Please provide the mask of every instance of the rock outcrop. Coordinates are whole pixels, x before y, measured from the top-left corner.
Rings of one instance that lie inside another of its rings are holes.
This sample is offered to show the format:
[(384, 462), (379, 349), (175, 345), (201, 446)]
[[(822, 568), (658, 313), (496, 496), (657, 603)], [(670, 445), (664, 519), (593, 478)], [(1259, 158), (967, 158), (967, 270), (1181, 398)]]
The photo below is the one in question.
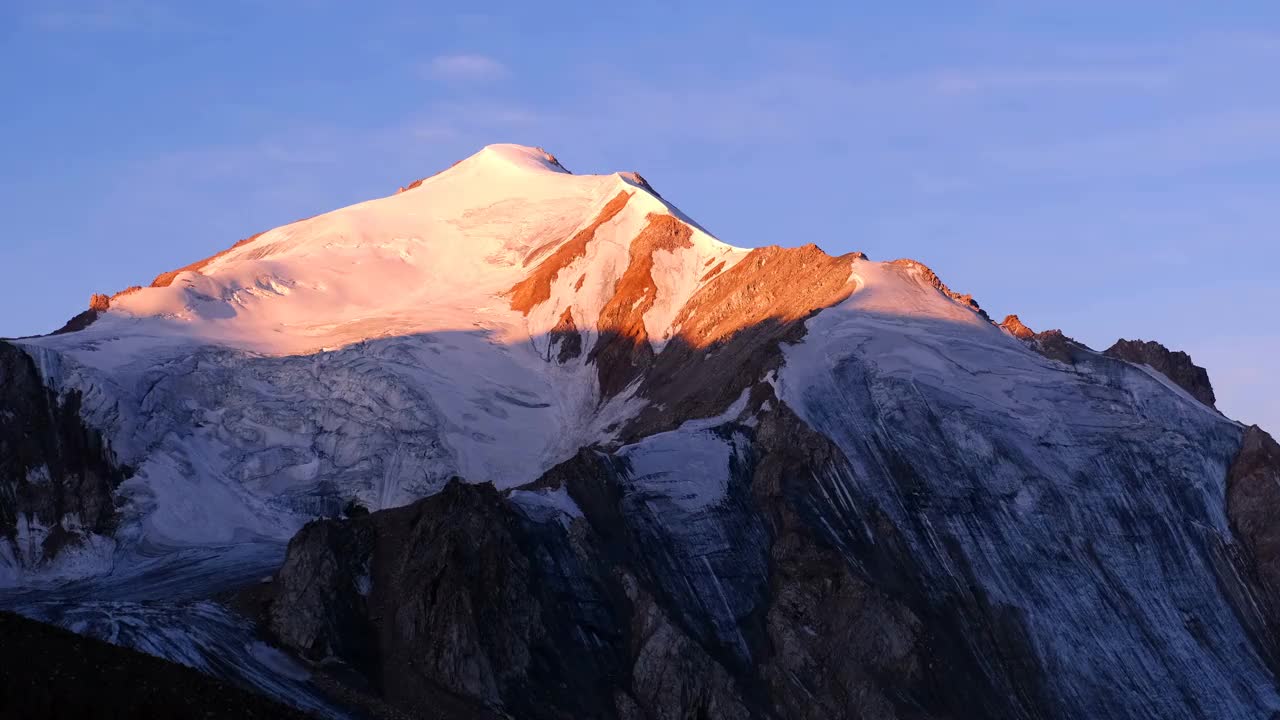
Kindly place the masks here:
[[(626, 462), (586, 450), (529, 487), (504, 495), (489, 486), (451, 482), (441, 493), (409, 506), (350, 520), (313, 522), (295, 538), (276, 581), (268, 629), (284, 643), (311, 660), (340, 659), (360, 671), (384, 699), (409, 712), (422, 712), (447, 699), (468, 698), (492, 712), (527, 718), (597, 717), (626, 719), (782, 717), (809, 718), (946, 717), (947, 692), (930, 688), (929, 650), (921, 621), (911, 610), (868, 582), (815, 527), (804, 498), (820, 491), (811, 463), (833, 449), (784, 410), (767, 413), (755, 436), (724, 505), (707, 508), (704, 520), (735, 541), (707, 556), (691, 546), (661, 517), (638, 511), (655, 500), (631, 484)], [(757, 405), (772, 395), (763, 387), (755, 393)]]
[(654, 350), (643, 318), (656, 302), (658, 292), (653, 275), (656, 253), (689, 247), (692, 230), (689, 225), (670, 215), (649, 214), (645, 228), (632, 242), (629, 249), (629, 263), (615, 285), (613, 294), (601, 309), (598, 323), (600, 334), (587, 359), (596, 365), (601, 394), (606, 397), (618, 394), (634, 380), (653, 362)]
[(1010, 314), (998, 325), (1001, 329), (1023, 342), (1037, 353), (1054, 360), (1073, 365), (1080, 359), (1082, 354), (1093, 354), (1092, 350), (1083, 344), (1068, 336), (1058, 329), (1036, 332), (1024, 324), (1016, 314)]
[(99, 433), (85, 425), (80, 415), (80, 395), (73, 391), (60, 397), (46, 387), (31, 357), (14, 345), (0, 341), (0, 564), (23, 569), (41, 565), (65, 550), (96, 543), (112, 544), (108, 538), (115, 525), (114, 489), (130, 474), (129, 468), (120, 465)]
[(1280, 525), (1275, 520), (1280, 507), (1280, 445), (1267, 433), (1255, 425), (1245, 431), (1241, 446), (1229, 469), (1226, 480), (1226, 512), (1233, 535), (1244, 551), (1235, 557), (1242, 570), (1241, 574), (1251, 582), (1252, 587), (1237, 604), (1244, 617), (1251, 617), (1256, 624), (1256, 639), (1271, 656), (1272, 664), (1280, 671)]
[[(53, 331), (51, 335), (56, 335), (80, 331), (89, 326), (110, 308), (112, 297), (103, 294), (95, 293), (90, 296), (89, 308), (74, 316), (58, 329)], [(117, 296), (125, 293), (117, 293)]]
[(178, 275), (184, 272), (198, 272), (215, 260), (259, 238), (264, 233), (257, 233), (236, 242), (230, 247), (213, 255), (182, 267), (171, 271), (164, 272), (155, 277), (149, 287), (156, 288), (167, 287), (171, 285)]
[(553, 248), (554, 252), (540, 261), (529, 275), (509, 290), (511, 308), (527, 315), (533, 307), (547, 300), (550, 296), (552, 285), (564, 269), (586, 253), (587, 245), (594, 239), (596, 231), (603, 225), (612, 220), (626, 205), (632, 194), (622, 191), (606, 204), (593, 221), (566, 242), (556, 239), (531, 251), (524, 259), (524, 264), (528, 265), (541, 257)]
[(1094, 354), (1091, 349), (1057, 329), (1036, 332), (1022, 323), (1016, 315), (1010, 315), (998, 326), (1003, 330), (1019, 340), (1036, 352), (1046, 357), (1072, 366), (1081, 358), (1082, 354)]
[(597, 591), (598, 617), (593, 625), (585, 599), (577, 606), (561, 583), (598, 576), (598, 572), (560, 577), (548, 574), (547, 562), (564, 559), (567, 571), (592, 561), (593, 548), (575, 545), (560, 524), (542, 531), (532, 526), (491, 485), (470, 485), (454, 480), (439, 493), (416, 504), (347, 521), (320, 521), (307, 526), (291, 543), (286, 563), (279, 572), (269, 614), (270, 632), (309, 660), (339, 659), (354, 667), (387, 702), (415, 713), (442, 706), (471, 707), (477, 718), (503, 710), (525, 717), (598, 717), (613, 707), (613, 693), (602, 677), (618, 663), (611, 636), (619, 624)]
[(952, 300), (971, 309), (985, 319), (990, 321), (990, 318), (971, 294), (961, 294), (950, 289), (939, 277), (934, 271), (919, 261), (907, 258), (903, 258), (889, 262), (890, 265), (911, 269), (918, 272), (937, 290)]
[(1241, 447), (1229, 469), (1226, 485), (1227, 512), (1233, 531), (1254, 557), (1259, 577), (1276, 598), (1280, 598), (1280, 523), (1275, 522), (1277, 509), (1280, 509), (1280, 445), (1266, 432), (1254, 424), (1245, 431)]
[(1104, 352), (1105, 355), (1137, 364), (1146, 365), (1167, 377), (1174, 383), (1185, 390), (1193, 397), (1210, 407), (1215, 407), (1216, 398), (1206, 370), (1194, 364), (1189, 355), (1181, 351), (1171, 351), (1158, 342), (1120, 339)]
[(1021, 340), (1027, 340), (1034, 337), (1036, 333), (1023, 323), (1016, 314), (1010, 314), (1000, 323), (1000, 327), (1008, 332), (1015, 337)]
[(782, 363), (782, 344), (798, 342), (805, 334), (805, 321), (819, 311), (845, 300), (859, 285), (849, 270), (856, 253), (833, 257), (812, 244), (795, 248), (767, 247), (755, 249), (733, 267), (717, 275), (689, 300), (674, 320), (681, 333), (654, 358), (647, 359), (649, 367), (638, 392), (652, 401), (632, 423), (627, 435), (633, 438), (675, 427), (683, 418), (715, 416), (723, 412), (748, 388)]
[(1088, 347), (1068, 336), (1058, 329), (1053, 329), (1034, 334), (1029, 340), (1033, 348), (1042, 355), (1065, 363), (1072, 364), (1076, 361), (1077, 354), (1082, 351), (1090, 351)]
[(80, 331), (88, 327), (100, 317), (101, 311), (93, 309), (88, 309), (74, 316), (58, 329), (53, 331), (50, 335), (57, 335)]

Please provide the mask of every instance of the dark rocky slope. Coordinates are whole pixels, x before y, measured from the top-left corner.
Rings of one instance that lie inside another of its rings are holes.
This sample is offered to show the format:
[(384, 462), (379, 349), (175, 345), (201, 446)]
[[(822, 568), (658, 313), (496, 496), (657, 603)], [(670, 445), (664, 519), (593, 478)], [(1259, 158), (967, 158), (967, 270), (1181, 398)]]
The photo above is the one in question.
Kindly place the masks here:
[(1277, 520), (1277, 512), (1280, 508), (1280, 445), (1258, 426), (1252, 426), (1245, 431), (1242, 444), (1229, 469), (1226, 486), (1227, 515), (1238, 546), (1231, 549), (1225, 562), (1231, 569), (1231, 575), (1241, 579), (1235, 604), (1242, 617), (1252, 627), (1254, 644), (1269, 660), (1276, 671), (1280, 671), (1280, 524)]
[(120, 466), (98, 432), (86, 426), (80, 416), (80, 396), (72, 391), (60, 397), (46, 387), (31, 357), (17, 347), (0, 340), (0, 458), (0, 540), (7, 540), (20, 565), (36, 565), (54, 557), (64, 548), (88, 541), (93, 535), (107, 536), (115, 525), (114, 490), (129, 474), (129, 468)]
[[(928, 647), (923, 625), (913, 611), (869, 583), (813, 527), (804, 499), (817, 491), (811, 462), (834, 450), (782, 410), (768, 413), (758, 428), (724, 428), (752, 436), (725, 503), (709, 509), (695, 521), (721, 537), (714, 554), (676, 539), (655, 512), (663, 500), (629, 488), (626, 463), (589, 449), (552, 470), (536, 484), (505, 497), (489, 486), (451, 482), (441, 493), (408, 506), (350, 520), (313, 522), (295, 538), (275, 584), (267, 626), (279, 640), (312, 660), (338, 657), (358, 671), (385, 699), (416, 713), (465, 697), (520, 718), (951, 717), (951, 697), (930, 668), (943, 651)], [(567, 492), (583, 514), (549, 510), (534, 499)], [(699, 577), (706, 567), (724, 584), (718, 594)], [(728, 621), (720, 612), (724, 605), (734, 606)]]
[[(292, 542), (270, 606), (269, 630), (286, 644), (312, 660), (339, 658), (359, 671), (377, 692), (405, 710), (419, 712), (467, 697), (515, 717), (722, 718), (751, 716), (801, 718), (1056, 717), (1041, 685), (1044, 673), (1017, 610), (1003, 606), (971, 581), (963, 592), (938, 592), (918, 557), (884, 513), (869, 512), (871, 536), (851, 530), (862, 522), (839, 497), (841, 480), (830, 472), (847, 464), (838, 448), (808, 428), (760, 385), (751, 399), (760, 421), (753, 427), (727, 425), (716, 431), (735, 436), (745, 451), (725, 501), (692, 517), (632, 484), (626, 462), (603, 452), (585, 450), (527, 489), (505, 497), (489, 486), (452, 482), (442, 493), (409, 506), (351, 520), (313, 522)], [(567, 491), (582, 515), (531, 509), (519, 494)], [(908, 460), (889, 468), (896, 483), (917, 483)], [(672, 525), (693, 525), (698, 538), (681, 537)]]
[(85, 718), (129, 720), (151, 718), (299, 719), (310, 716), (214, 679), (192, 669), (0, 611), (0, 717), (9, 718), (78, 720)]
[[(1146, 453), (1161, 428), (1075, 437), (1064, 447), (1097, 447), (1108, 459), (1087, 476), (1022, 477), (1008, 498), (987, 486), (1014, 469), (1041, 468), (1058, 457), (1079, 464), (1079, 450), (1020, 446), (999, 422), (982, 429), (990, 448), (957, 438), (955, 420), (973, 412), (948, 396), (885, 391), (852, 362), (837, 369), (845, 399), (874, 431), (861, 436), (833, 429), (833, 440), (809, 427), (764, 384), (756, 385), (740, 418), (706, 430), (734, 447), (730, 485), (719, 502), (692, 510), (673, 494), (653, 491), (620, 450), (584, 450), (531, 485), (505, 495), (486, 485), (450, 484), (439, 496), (354, 520), (313, 522), (294, 540), (275, 586), (268, 627), (281, 641), (312, 660), (339, 658), (357, 670), (372, 690), (406, 711), (424, 713), (447, 699), (522, 718), (1039, 718), (1195, 716), (1222, 712), (1204, 686), (1125, 686), (1110, 676), (1114, 668), (1066, 659), (1124, 648), (1141, 656), (1140, 667), (1186, 673), (1182, 642), (1197, 642), (1235, 668), (1251, 652), (1276, 668), (1277, 535), (1268, 520), (1279, 505), (1280, 449), (1256, 428), (1240, 437), (1203, 410), (1187, 411), (1177, 431), (1205, 443), (1168, 458)], [(1101, 419), (1123, 401), (1141, 415), (1169, 412), (1165, 396), (1126, 395), (1128, 383), (1156, 384), (1131, 365), (1079, 348), (1071, 365), (1098, 382), (1094, 410)], [(1204, 504), (1186, 478), (1202, 462), (1221, 463), (1219, 507)], [(1241, 700), (1263, 704), (1270, 691), (1248, 680), (1234, 689)], [(1235, 540), (1204, 532), (1216, 516), (1229, 518)], [(1177, 627), (1155, 623), (1167, 602), (1178, 608)], [(961, 445), (977, 447), (985, 461), (953, 454)], [(1098, 538), (1072, 534), (1083, 527), (1104, 529)], [(1239, 638), (1254, 648), (1222, 655)]]

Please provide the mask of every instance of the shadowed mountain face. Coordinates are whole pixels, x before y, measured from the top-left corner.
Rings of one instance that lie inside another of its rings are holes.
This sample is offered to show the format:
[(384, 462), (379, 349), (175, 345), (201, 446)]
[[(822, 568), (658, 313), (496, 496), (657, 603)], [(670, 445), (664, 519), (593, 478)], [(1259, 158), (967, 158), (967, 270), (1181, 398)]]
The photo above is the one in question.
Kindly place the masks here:
[[(269, 631), (302, 655), (343, 657), (375, 688), (408, 710), (425, 711), (435, 701), (404, 697), (406, 686), (474, 698), (522, 717), (677, 717), (680, 709), (713, 717), (1124, 717), (1213, 716), (1219, 707), (1264, 707), (1273, 704), (1273, 609), (1265, 534), (1260, 508), (1275, 507), (1263, 474), (1280, 467), (1257, 430), (1243, 432), (1170, 391), (1141, 369), (1093, 353), (1048, 382), (1087, 378), (1083, 388), (1059, 390), (1079, 415), (1037, 444), (1020, 437), (1034, 416), (1015, 414), (1004, 420), (917, 377), (876, 376), (863, 362), (847, 358), (801, 405), (812, 419), (802, 419), (763, 382), (731, 414), (608, 449), (585, 450), (526, 486), (505, 492), (458, 482), (406, 508), (309, 525), (293, 540), (270, 599)], [(1180, 677), (1178, 693), (1166, 693), (1162, 681), (1134, 690), (1136, 672)], [(1105, 654), (1125, 659), (1105, 666), (1084, 659)], [(1187, 410), (1177, 424), (1160, 421), (1181, 406)], [(860, 420), (843, 430), (851, 404)]]
[[(397, 194), (259, 234), (159, 281), (97, 302), (91, 323), (1, 349), (7, 382), (0, 426), (20, 459), (2, 464), (0, 518), (12, 518), (0, 545), (0, 604), (195, 666), (318, 712), (548, 718), (1066, 718), (1267, 717), (1280, 710), (1275, 513), (1280, 452), (1261, 429), (1246, 429), (1215, 411), (1205, 372), (1156, 344), (1123, 343), (1099, 354), (1056, 331), (1036, 333), (1011, 317), (1000, 325), (918, 262), (828, 256), (816, 247), (737, 249), (713, 238), (632, 175), (574, 176), (540, 150), (497, 145)], [(75, 544), (43, 539), (74, 531)]]
[(35, 565), (71, 561), (80, 556), (111, 554), (109, 536), (117, 523), (113, 492), (131, 471), (117, 462), (98, 430), (87, 427), (80, 416), (81, 396), (76, 390), (61, 395), (46, 387), (33, 359), (13, 344), (0, 341), (0, 557), (9, 564)]
[(74, 720), (91, 717), (115, 720), (189, 717), (238, 719), (262, 718), (273, 720), (310, 717), (304, 713), (233, 687), (201, 673), (135, 651), (131, 651), (7, 613), (0, 613), (0, 634), (5, 639), (0, 651), (0, 716), (8, 718), (40, 718)]

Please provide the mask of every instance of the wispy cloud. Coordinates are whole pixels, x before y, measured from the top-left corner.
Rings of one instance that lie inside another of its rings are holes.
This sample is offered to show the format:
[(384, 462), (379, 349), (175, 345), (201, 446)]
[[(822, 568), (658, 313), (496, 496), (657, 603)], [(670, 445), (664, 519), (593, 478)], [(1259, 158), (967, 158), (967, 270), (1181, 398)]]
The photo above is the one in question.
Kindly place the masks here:
[(452, 81), (485, 82), (499, 79), (508, 75), (508, 69), (503, 63), (491, 57), (478, 54), (456, 54), (436, 57), (428, 63), (427, 68), (429, 75), (437, 79)]

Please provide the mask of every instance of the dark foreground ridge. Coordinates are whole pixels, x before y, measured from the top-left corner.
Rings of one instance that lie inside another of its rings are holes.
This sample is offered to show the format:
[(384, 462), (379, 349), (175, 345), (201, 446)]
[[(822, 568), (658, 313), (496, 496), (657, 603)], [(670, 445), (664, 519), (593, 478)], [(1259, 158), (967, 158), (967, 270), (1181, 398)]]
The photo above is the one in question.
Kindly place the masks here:
[(0, 614), (0, 718), (133, 719), (156, 718), (300, 719), (312, 716), (244, 691), (192, 669), (5, 612)]

